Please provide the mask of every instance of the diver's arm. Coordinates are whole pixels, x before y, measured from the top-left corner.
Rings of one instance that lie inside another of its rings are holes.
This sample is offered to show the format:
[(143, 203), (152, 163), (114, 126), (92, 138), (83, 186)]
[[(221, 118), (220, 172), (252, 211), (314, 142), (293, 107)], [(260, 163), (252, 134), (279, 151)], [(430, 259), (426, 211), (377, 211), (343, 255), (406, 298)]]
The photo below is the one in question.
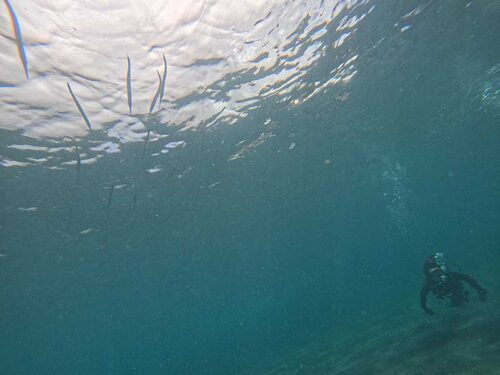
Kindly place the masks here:
[(487, 291), (483, 288), (480, 285), (475, 279), (468, 275), (456, 272), (451, 272), (452, 276), (453, 277), (459, 280), (463, 281), (467, 283), (473, 288), (475, 289), (479, 296), (480, 300), (485, 301), (486, 299), (486, 295)]
[(420, 301), (421, 307), (427, 314), (432, 315), (435, 313), (430, 309), (427, 306), (427, 295), (429, 294), (430, 290), (431, 289), (424, 285), (421, 290), (420, 295)]

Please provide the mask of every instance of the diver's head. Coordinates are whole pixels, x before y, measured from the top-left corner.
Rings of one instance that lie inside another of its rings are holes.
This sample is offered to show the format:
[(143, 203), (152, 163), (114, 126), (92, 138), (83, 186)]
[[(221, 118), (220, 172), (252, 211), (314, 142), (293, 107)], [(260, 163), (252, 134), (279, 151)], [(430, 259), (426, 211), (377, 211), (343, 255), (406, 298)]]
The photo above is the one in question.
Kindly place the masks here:
[(434, 260), (438, 263), (443, 263), (444, 261), (444, 253), (439, 251), (437, 252), (433, 255)]
[(424, 263), (423, 270), (425, 274), (428, 274), (431, 269), (435, 268), (439, 268), (446, 274), (448, 271), (448, 267), (447, 267), (444, 259), (444, 255), (443, 253), (438, 251), (427, 258)]
[(423, 268), (424, 273), (426, 277), (431, 288), (434, 288), (446, 282), (447, 278), (448, 269), (444, 261), (444, 254), (441, 252), (436, 252), (435, 254), (431, 255), (425, 260)]

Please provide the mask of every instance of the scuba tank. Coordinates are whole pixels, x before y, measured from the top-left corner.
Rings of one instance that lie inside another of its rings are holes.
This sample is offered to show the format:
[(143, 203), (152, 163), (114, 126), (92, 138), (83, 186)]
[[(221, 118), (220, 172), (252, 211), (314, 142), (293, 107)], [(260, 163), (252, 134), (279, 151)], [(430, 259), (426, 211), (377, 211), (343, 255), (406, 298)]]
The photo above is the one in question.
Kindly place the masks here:
[(448, 272), (448, 268), (445, 262), (444, 257), (444, 253), (440, 252), (437, 252), (433, 257), (433, 258), (435, 262), (443, 272), (443, 273), (447, 273)]

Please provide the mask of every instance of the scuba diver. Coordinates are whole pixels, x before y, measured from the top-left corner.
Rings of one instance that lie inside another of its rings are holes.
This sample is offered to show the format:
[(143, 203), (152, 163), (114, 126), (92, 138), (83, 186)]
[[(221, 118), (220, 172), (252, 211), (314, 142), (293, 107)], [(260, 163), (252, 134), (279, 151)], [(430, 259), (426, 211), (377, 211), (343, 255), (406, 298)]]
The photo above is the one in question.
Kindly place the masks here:
[(456, 307), (462, 306), (469, 301), (468, 296), (469, 292), (464, 289), (463, 283), (465, 282), (475, 289), (481, 301), (485, 302), (487, 298), (487, 291), (480, 286), (471, 276), (457, 272), (450, 271), (444, 261), (444, 253), (438, 252), (425, 260), (423, 267), (423, 271), (425, 275), (425, 279), (420, 294), (420, 303), (423, 310), (430, 315), (434, 315), (433, 311), (427, 307), (427, 295), (432, 291), (436, 297), (442, 300), (446, 297), (451, 297), (451, 306)]

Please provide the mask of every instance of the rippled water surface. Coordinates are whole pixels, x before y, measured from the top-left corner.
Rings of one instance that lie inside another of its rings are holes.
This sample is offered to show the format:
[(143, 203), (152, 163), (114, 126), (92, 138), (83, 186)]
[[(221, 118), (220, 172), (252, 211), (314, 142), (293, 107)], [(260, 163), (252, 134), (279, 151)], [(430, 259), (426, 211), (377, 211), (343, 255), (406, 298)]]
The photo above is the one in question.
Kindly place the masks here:
[[(499, 292), (500, 200), (500, 4), (495, 0), (391, 1), (361, 0), (135, 1), (1, 0), (0, 13), (0, 374), (121, 374), (368, 373), (350, 366), (351, 356), (332, 354), (347, 339), (352, 353), (366, 353), (353, 337), (379, 346), (381, 332), (407, 343), (406, 335), (421, 338), (444, 322), (451, 309), (434, 301), (440, 319), (426, 321), (418, 306), (422, 260), (437, 249), (479, 280), (493, 296)], [(493, 302), (481, 307), (473, 300), (456, 326), (468, 330), (475, 318), (485, 335), (498, 321)], [(499, 363), (483, 361), (482, 372), (494, 374)], [(409, 360), (403, 349), (392, 352), (396, 362)], [(439, 353), (453, 361), (448, 346), (439, 346)], [(401, 321), (410, 321), (417, 327), (401, 329)], [(484, 339), (478, 332), (456, 336)], [(414, 359), (412, 369), (429, 373)]]

